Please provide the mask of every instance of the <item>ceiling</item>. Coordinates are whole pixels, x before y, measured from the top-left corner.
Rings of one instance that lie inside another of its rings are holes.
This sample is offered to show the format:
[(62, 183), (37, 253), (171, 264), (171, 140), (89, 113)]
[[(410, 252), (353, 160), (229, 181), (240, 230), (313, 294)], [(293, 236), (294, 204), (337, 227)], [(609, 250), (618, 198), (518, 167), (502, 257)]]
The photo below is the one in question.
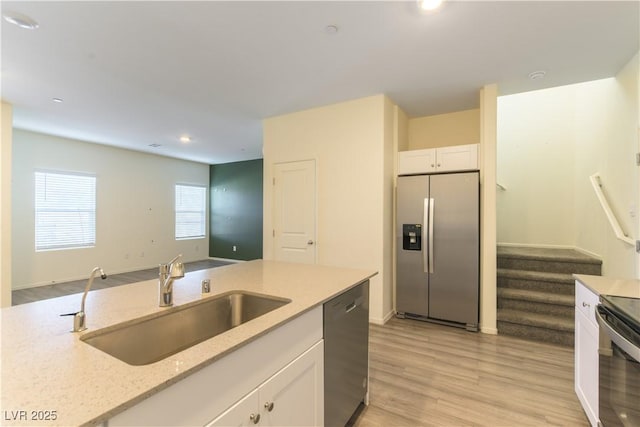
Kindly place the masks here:
[[(317, 1), (231, 1), (110, 1), (20, 2), (2, 1), (1, 10), (25, 14), (39, 22), (39, 29), (26, 30), (1, 20), (1, 97), (13, 105), (14, 127), (211, 164), (261, 158), (263, 118), (377, 94), (385, 93), (412, 118), (478, 108), (480, 87), (496, 82), (502, 95), (615, 76), (639, 49), (639, 1), (495, 1), (449, 1), (436, 13), (420, 13), (415, 2)], [(532, 80), (528, 74), (543, 69), (545, 78)], [(191, 135), (191, 142), (180, 143), (180, 135)], [(330, 24), (338, 28), (334, 34), (326, 29)]]

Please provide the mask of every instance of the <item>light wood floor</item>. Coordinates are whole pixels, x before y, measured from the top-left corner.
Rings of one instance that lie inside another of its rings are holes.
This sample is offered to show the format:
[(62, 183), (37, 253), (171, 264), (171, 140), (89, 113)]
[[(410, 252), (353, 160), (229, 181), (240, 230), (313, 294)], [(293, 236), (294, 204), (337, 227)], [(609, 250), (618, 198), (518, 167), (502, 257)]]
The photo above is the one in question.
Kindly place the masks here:
[[(59, 283), (32, 288), (12, 291), (12, 305), (18, 305), (31, 302), (83, 292), (88, 279)], [(108, 277), (103, 281), (97, 276), (92, 285), (92, 290), (102, 289), (142, 281), (153, 279), (158, 277), (158, 267), (154, 268), (119, 274), (110, 275), (108, 271), (105, 271)], [(199, 261), (185, 263), (185, 271), (188, 272), (217, 267), (229, 264), (228, 262), (206, 259)]]
[(536, 426), (553, 425), (587, 427), (588, 422), (573, 391), (573, 349), (554, 345), (527, 341), (512, 337), (473, 333), (455, 328), (411, 320), (393, 318), (384, 326), (370, 325), (370, 404), (353, 424), (358, 427), (423, 426)]

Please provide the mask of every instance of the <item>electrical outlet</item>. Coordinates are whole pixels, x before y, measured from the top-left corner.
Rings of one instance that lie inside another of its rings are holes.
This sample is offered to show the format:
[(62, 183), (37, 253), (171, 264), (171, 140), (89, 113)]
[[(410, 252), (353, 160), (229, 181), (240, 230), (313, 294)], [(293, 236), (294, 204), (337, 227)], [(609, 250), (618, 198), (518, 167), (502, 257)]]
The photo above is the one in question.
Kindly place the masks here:
[(237, 250), (237, 249), (236, 245), (233, 245), (232, 249), (235, 253)]

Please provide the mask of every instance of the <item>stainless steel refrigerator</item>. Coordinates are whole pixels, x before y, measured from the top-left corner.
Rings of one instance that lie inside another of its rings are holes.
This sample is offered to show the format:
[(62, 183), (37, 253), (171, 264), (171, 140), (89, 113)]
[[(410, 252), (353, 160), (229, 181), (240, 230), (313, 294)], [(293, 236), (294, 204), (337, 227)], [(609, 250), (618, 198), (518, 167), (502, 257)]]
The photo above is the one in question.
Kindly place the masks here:
[(474, 331), (478, 331), (479, 315), (479, 247), (480, 243), (479, 202), (479, 172), (474, 172), (408, 176), (397, 177), (397, 230), (396, 311), (398, 316), (438, 322), (462, 327)]

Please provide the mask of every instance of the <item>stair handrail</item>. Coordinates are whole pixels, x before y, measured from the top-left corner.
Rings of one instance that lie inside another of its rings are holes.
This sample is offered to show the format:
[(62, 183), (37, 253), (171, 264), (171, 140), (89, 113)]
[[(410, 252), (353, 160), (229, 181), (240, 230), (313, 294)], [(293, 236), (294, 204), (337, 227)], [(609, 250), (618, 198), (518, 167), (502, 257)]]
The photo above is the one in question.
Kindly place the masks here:
[(590, 176), (590, 180), (600, 204), (617, 238), (622, 241), (632, 246), (635, 246), (635, 241), (626, 234), (622, 229), (604, 194), (602, 190), (602, 184), (600, 180), (600, 175), (598, 172)]

